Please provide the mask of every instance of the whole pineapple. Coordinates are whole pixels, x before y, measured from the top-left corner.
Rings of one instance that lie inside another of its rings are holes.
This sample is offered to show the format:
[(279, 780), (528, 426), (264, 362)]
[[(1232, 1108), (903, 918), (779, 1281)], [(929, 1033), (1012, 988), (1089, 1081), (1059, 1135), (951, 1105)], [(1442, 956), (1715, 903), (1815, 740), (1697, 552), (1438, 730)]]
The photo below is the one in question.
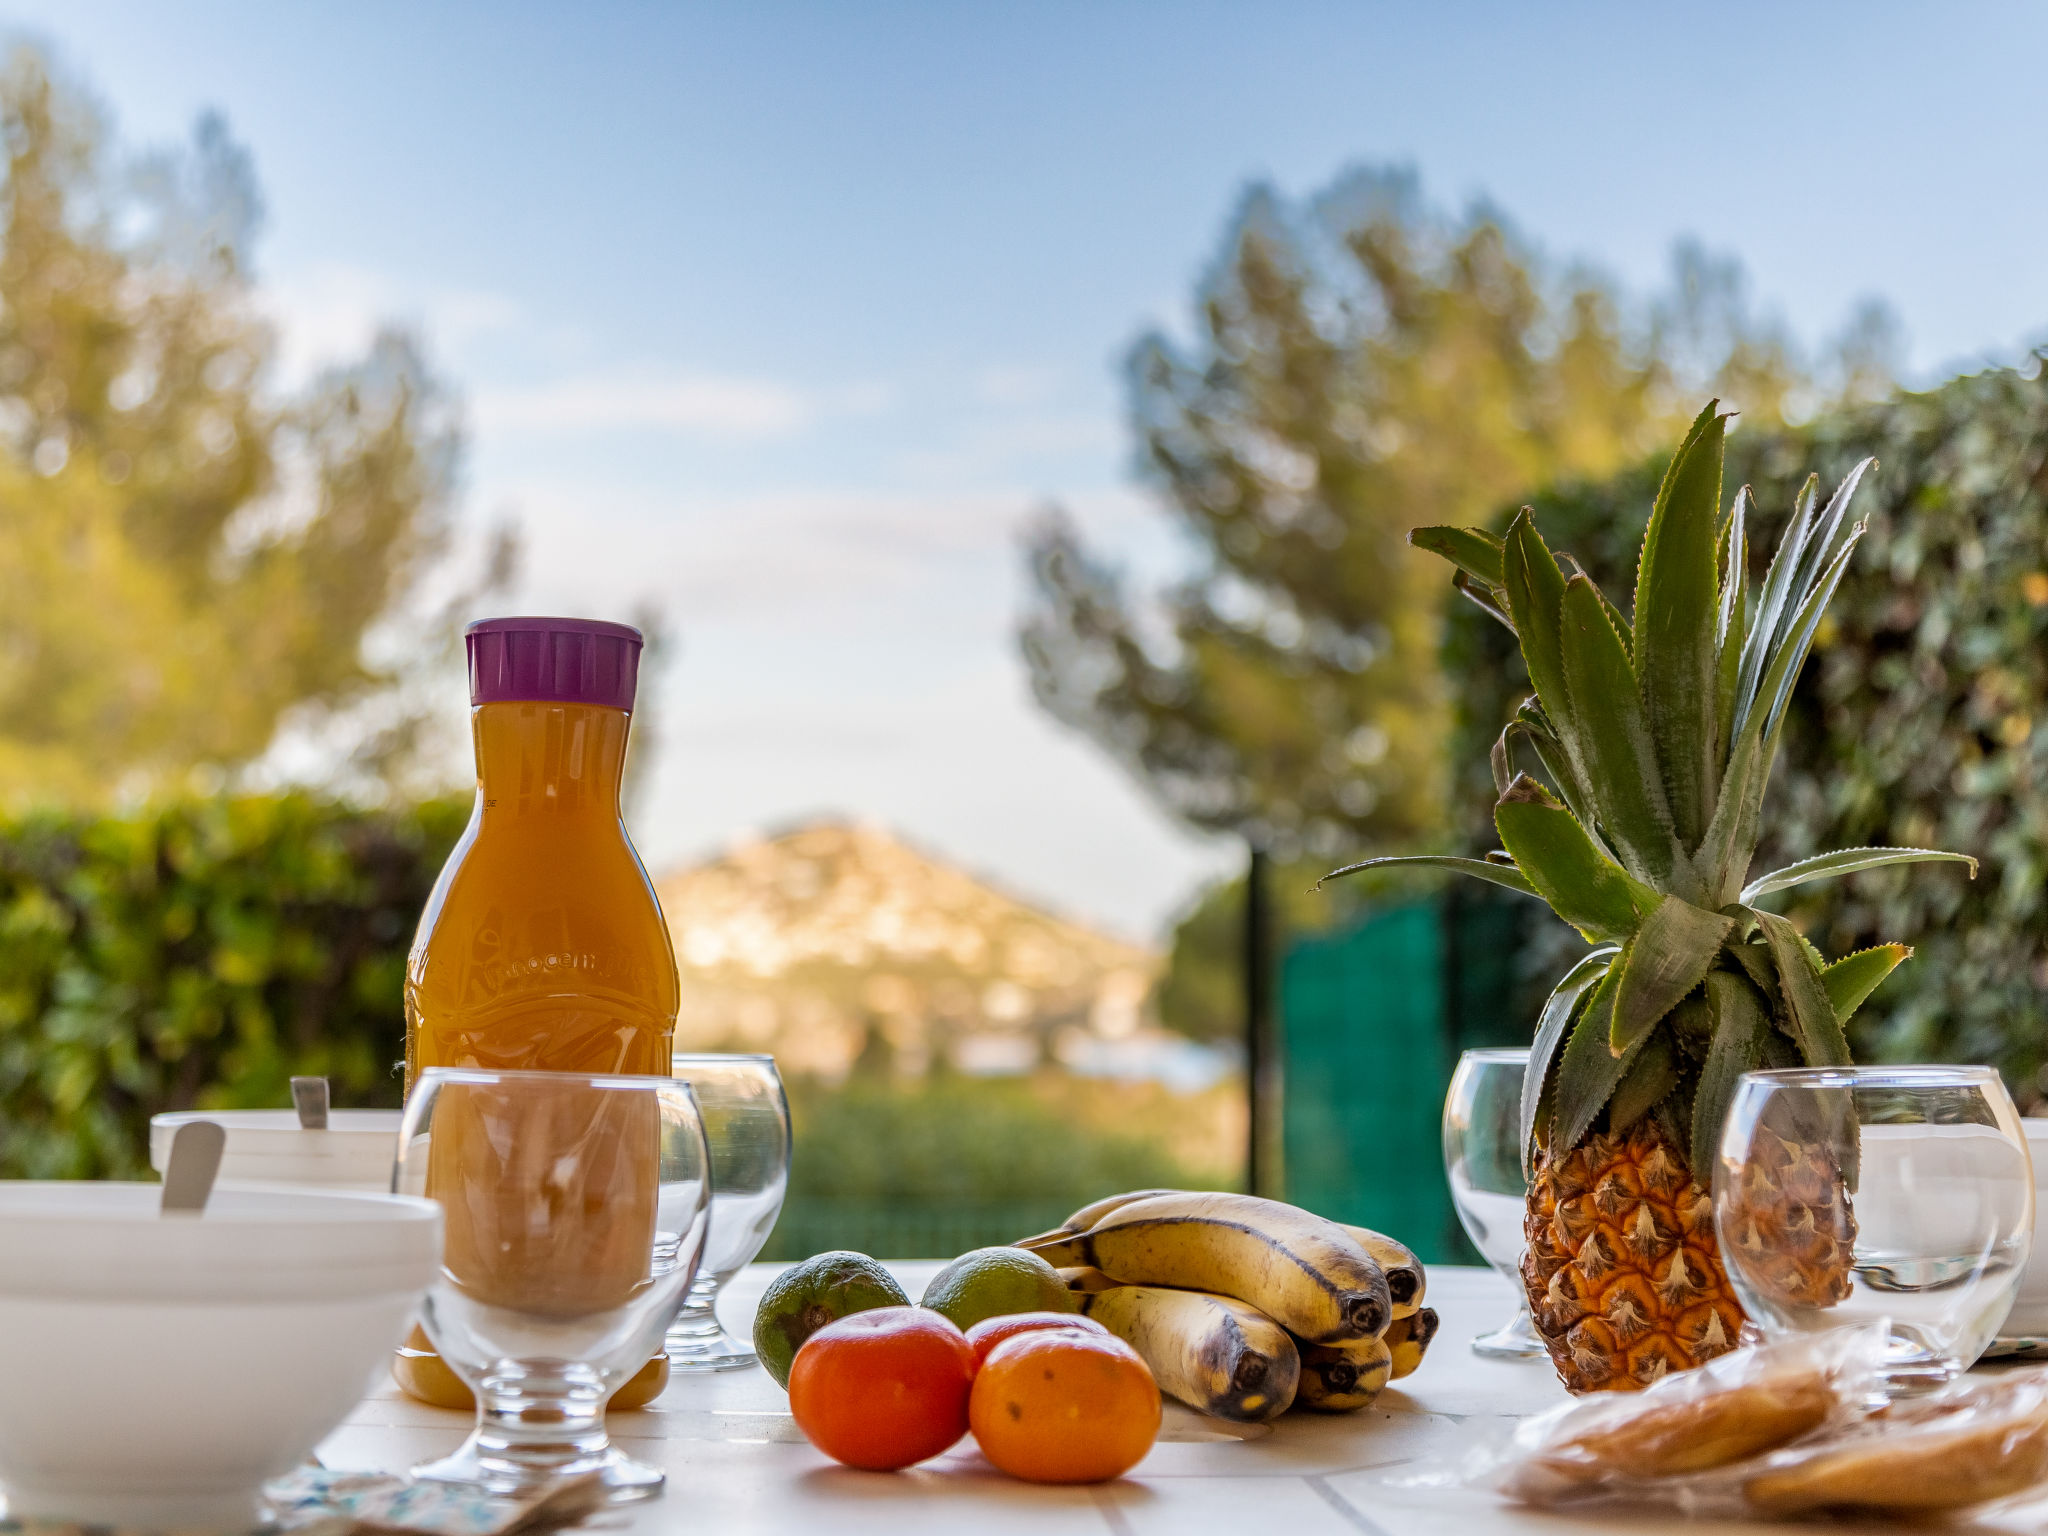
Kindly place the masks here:
[[(1864, 526), (1847, 522), (1847, 506), (1870, 461), (1857, 465), (1823, 509), (1810, 477), (1762, 586), (1752, 597), (1746, 571), (1747, 488), (1720, 512), (1725, 419), (1711, 401), (1692, 426), (1663, 479), (1643, 542), (1631, 623), (1582, 572), (1564, 573), (1523, 509), (1502, 537), (1460, 527), (1415, 529), (1410, 540), (1456, 564), (1455, 585), (1514, 631), (1535, 689), (1493, 747), (1500, 849), (1482, 860), (1430, 856), (1371, 860), (1340, 872), (1402, 862), (1451, 868), (1542, 899), (1596, 947), (1563, 977), (1541, 1013), (1523, 1094), (1522, 1137), (1530, 1182), (1523, 1275), (1535, 1324), (1571, 1390), (1636, 1389), (1735, 1347), (1744, 1319), (1723, 1270), (1708, 1197), (1712, 1160), (1738, 1078), (1757, 1067), (1847, 1064), (1844, 1022), (1909, 950), (1884, 944), (1827, 964), (1786, 918), (1753, 907), (1758, 897), (1811, 880), (1909, 861), (1969, 859), (1926, 849), (1862, 848), (1820, 855), (1749, 880), (1765, 790), (1794, 681)], [(1775, 1156), (1757, 1160), (1738, 1198), (1735, 1240), (1770, 1258), (1767, 1285), (1824, 1305), (1844, 1297), (1854, 1230), (1846, 1181), (1819, 1139), (1790, 1125), (1771, 1127)], [(1514, 767), (1526, 746), (1551, 787)]]

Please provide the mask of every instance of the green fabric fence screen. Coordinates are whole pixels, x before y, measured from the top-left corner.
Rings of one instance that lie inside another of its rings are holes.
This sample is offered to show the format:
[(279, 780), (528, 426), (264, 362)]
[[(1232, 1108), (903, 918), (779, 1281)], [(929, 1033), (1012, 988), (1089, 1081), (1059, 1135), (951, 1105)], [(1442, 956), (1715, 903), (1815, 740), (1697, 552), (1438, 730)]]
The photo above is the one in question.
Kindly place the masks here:
[(1458, 1054), (1469, 1047), (1527, 1044), (1531, 1030), (1518, 995), (1516, 965), (1528, 905), (1448, 893), (1430, 899), (1376, 908), (1346, 928), (1296, 941), (1280, 964), (1279, 1014), (1284, 1081), (1283, 1157), (1286, 1198), (1326, 1216), (1382, 1230), (1410, 1245), (1425, 1262), (1481, 1262), (1458, 1225), (1442, 1163), (1440, 1130), (1443, 1101)]

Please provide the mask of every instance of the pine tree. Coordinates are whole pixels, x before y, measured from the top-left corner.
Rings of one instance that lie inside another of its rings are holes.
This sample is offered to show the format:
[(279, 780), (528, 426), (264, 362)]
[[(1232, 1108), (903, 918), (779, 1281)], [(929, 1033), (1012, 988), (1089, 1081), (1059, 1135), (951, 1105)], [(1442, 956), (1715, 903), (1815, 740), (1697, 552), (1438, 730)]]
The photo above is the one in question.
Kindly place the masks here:
[(83, 93), (54, 80), (38, 52), (22, 47), (0, 74), (0, 519), (0, 796), (81, 802), (160, 783), (202, 763), (230, 769), (256, 758), (295, 709), (347, 706), (387, 686), (391, 677), (365, 660), (363, 637), (402, 606), (448, 548), (460, 437), (455, 406), (406, 335), (387, 331), (358, 364), (329, 371), (292, 398), (272, 383), (273, 334), (261, 314), (248, 256), (262, 208), (249, 160), (217, 118), (202, 119), (188, 148), (128, 162), (116, 155), (99, 114)]

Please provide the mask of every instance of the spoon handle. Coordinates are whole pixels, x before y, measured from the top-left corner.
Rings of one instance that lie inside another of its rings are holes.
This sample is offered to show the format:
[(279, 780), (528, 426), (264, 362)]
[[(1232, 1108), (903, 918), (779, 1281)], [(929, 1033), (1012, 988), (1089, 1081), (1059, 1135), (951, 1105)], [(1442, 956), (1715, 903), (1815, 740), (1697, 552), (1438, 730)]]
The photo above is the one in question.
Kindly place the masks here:
[(193, 1121), (180, 1126), (174, 1134), (165, 1171), (160, 1213), (200, 1214), (206, 1206), (221, 1162), (226, 1136), (224, 1128), (212, 1121)]
[(329, 1109), (329, 1085), (326, 1078), (318, 1076), (295, 1076), (290, 1079), (291, 1092), (301, 1128), (308, 1130), (323, 1130), (328, 1127)]

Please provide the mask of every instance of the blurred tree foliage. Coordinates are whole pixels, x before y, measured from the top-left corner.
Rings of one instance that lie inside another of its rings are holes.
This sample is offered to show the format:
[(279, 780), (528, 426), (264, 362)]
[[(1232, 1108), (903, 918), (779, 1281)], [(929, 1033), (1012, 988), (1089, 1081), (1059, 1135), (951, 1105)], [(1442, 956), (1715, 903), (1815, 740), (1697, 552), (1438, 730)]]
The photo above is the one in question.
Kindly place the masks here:
[[(1242, 962), (1246, 881), (1241, 877), (1216, 882), (1199, 891), (1174, 923), (1169, 960), (1154, 986), (1153, 1009), (1163, 1025), (1197, 1040), (1237, 1042), (1245, 1035), (1245, 1002)], [(1275, 929), (1282, 933), (1312, 932), (1332, 926), (1389, 885), (1385, 880), (1366, 884), (1367, 876), (1316, 891), (1315, 883), (1328, 869), (1327, 862), (1303, 861), (1272, 869), (1269, 881)]]
[(460, 437), (454, 405), (404, 334), (385, 332), (358, 364), (324, 373), (293, 399), (267, 387), (274, 342), (250, 278), (249, 250), (262, 207), (248, 160), (217, 118), (204, 118), (186, 149), (130, 161), (114, 155), (98, 113), (82, 93), (54, 82), (39, 54), (17, 47), (0, 73), (0, 517), (0, 796), (81, 802), (162, 782), (196, 763), (231, 768), (260, 754), (295, 707), (343, 707), (391, 683), (390, 674), (366, 661), (363, 641), (446, 552)]
[(300, 794), (185, 799), (130, 816), (84, 817), (41, 811), (0, 824), (0, 1177), (135, 1176), (147, 1168), (147, 1118), (171, 1108), (284, 1105), (292, 1074), (326, 1075), (342, 1105), (397, 1105), (401, 1096), (403, 960), (418, 913), (470, 810), (467, 800), (435, 800), (394, 812), (367, 812)]
[[(1128, 358), (1128, 385), (1141, 465), (1193, 557), (1190, 573), (1157, 593), (1134, 594), (1060, 513), (1044, 517), (1027, 541), (1037, 601), (1020, 634), (1039, 702), (1115, 754), (1172, 812), (1197, 828), (1239, 833), (1284, 859), (1426, 843), (1442, 836), (1448, 708), (1438, 656), (1443, 590), (1404, 542), (1417, 523), (1480, 521), (1504, 500), (1557, 480), (1616, 472), (1676, 435), (1702, 383), (1778, 410), (1796, 407), (1817, 388), (1782, 330), (1750, 313), (1738, 266), (1681, 246), (1671, 293), (1644, 308), (1586, 269), (1554, 270), (1494, 209), (1481, 205), (1455, 220), (1428, 206), (1411, 173), (1363, 170), (1297, 209), (1263, 186), (1248, 194), (1199, 293), (1194, 338), (1143, 335)], [(1866, 390), (1881, 372), (1889, 332), (1882, 310), (1866, 309), (1855, 322), (1838, 371)]]
[[(2037, 358), (2030, 371), (1995, 370), (1821, 416), (1800, 427), (1742, 425), (1729, 439), (1726, 488), (1752, 484), (1760, 517), (1752, 524), (1751, 551), (1769, 552), (1807, 472), (1816, 470), (1830, 489), (1858, 458), (1878, 458), (1852, 509), (1870, 524), (1796, 688), (1757, 865), (1773, 868), (1824, 849), (1872, 844), (1930, 846), (1970, 852), (1983, 862), (1976, 882), (1947, 867), (1908, 867), (1808, 885), (1774, 899), (1830, 955), (1896, 936), (1917, 950), (1855, 1018), (1853, 1045), (1867, 1059), (1980, 1061), (2000, 1064), (2024, 1099), (2040, 1098), (2048, 1052), (2048, 459), (2048, 380)], [(1475, 836), (1492, 824), (1488, 746), (1528, 685), (1511, 637), (1488, 617), (1460, 602), (1450, 625), (1446, 665), (1459, 693), (1459, 830)], [(1570, 551), (1610, 592), (1632, 591), (1634, 557), (1663, 465), (1653, 461), (1602, 482), (1556, 489), (1534, 498), (1535, 519), (1553, 548)], [(1579, 947), (1556, 924), (1558, 955)]]

